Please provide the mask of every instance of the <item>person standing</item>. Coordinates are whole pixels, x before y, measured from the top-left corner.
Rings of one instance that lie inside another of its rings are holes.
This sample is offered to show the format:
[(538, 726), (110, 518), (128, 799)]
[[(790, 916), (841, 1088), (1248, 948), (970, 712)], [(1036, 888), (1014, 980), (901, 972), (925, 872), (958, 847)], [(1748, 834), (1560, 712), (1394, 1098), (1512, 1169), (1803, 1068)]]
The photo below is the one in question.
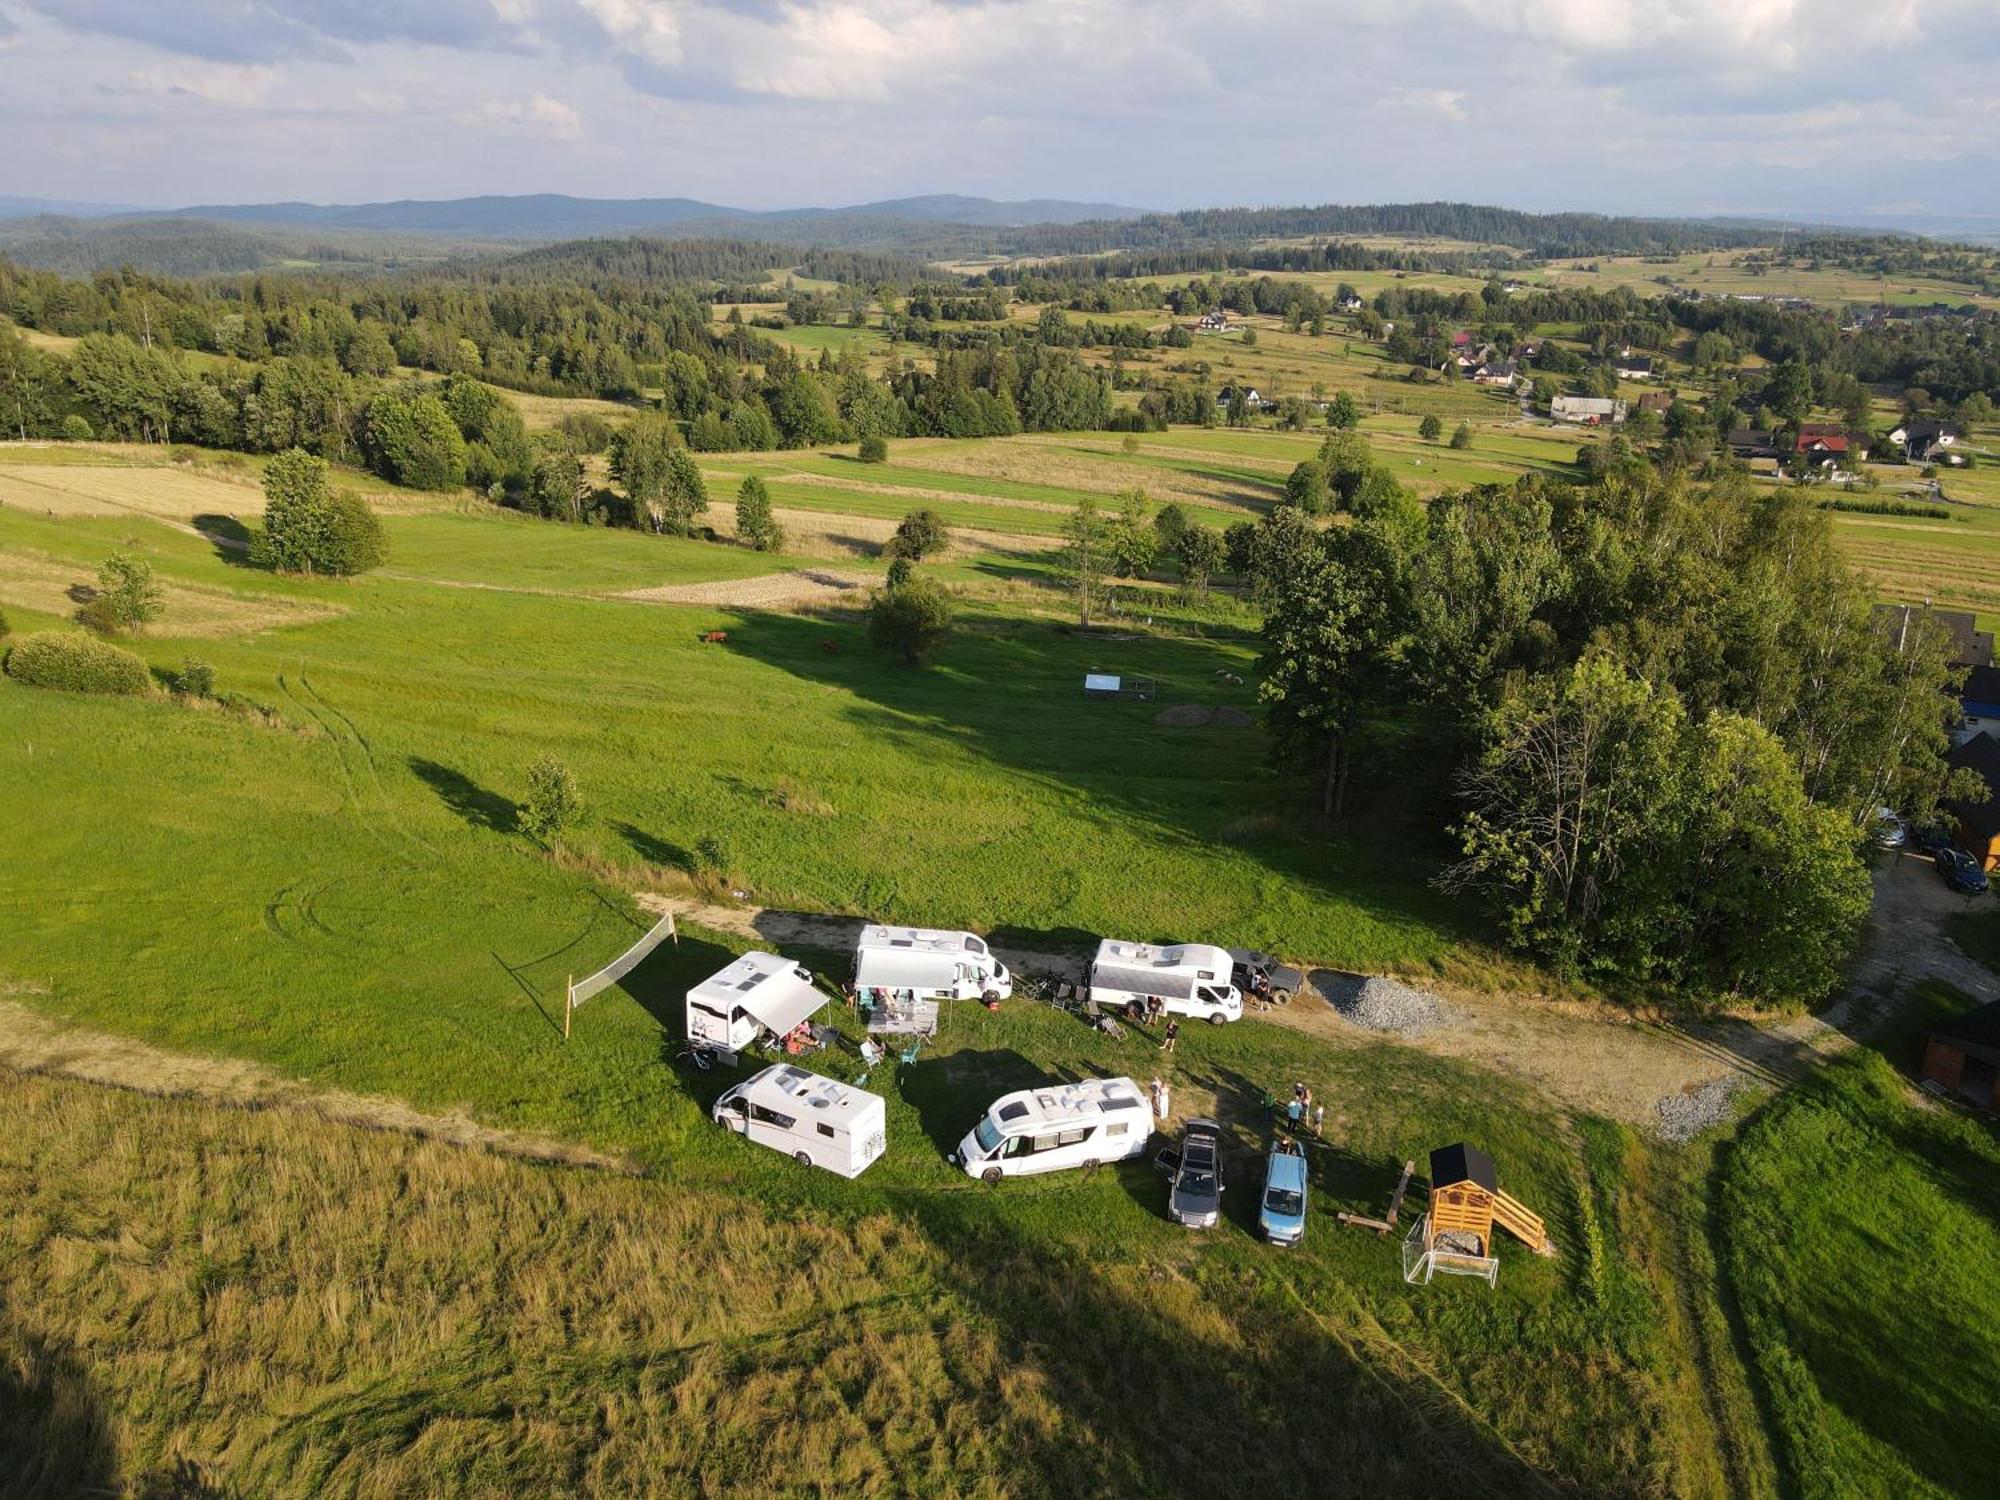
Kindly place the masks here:
[(1179, 1032), (1179, 1025), (1178, 1018), (1168, 1020), (1160, 1046), (1163, 1051), (1173, 1053), (1176, 1049)]
[(1321, 1138), (1325, 1107), (1323, 1103), (1313, 1105), (1311, 1121), (1312, 1131), (1316, 1138)]

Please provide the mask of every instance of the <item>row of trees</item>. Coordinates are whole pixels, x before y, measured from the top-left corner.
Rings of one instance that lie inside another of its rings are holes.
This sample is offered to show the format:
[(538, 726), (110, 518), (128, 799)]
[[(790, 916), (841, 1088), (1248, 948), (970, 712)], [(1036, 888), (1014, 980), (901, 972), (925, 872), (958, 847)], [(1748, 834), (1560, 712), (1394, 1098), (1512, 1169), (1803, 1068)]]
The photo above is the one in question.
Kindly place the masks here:
[(1877, 806), (1931, 808), (1943, 792), (1952, 678), (1942, 633), (1914, 632), (1898, 643), (1874, 626), (1869, 595), (1833, 545), (1824, 517), (1791, 493), (1756, 492), (1735, 476), (1701, 489), (1639, 463), (1586, 488), (1539, 479), (1436, 498), (1427, 510), (1398, 496), (1353, 523), (1319, 532), (1302, 521), (1271, 564), (1263, 689), (1280, 760), (1313, 779), (1322, 809), (1338, 815), (1354, 768), (1384, 741), (1385, 725), (1418, 712), (1432, 761), (1455, 766), (1458, 858), (1443, 881), (1486, 899), (1509, 940), (1565, 972), (1785, 1003), (1815, 997), (1831, 986), (1868, 896), (1861, 835)]

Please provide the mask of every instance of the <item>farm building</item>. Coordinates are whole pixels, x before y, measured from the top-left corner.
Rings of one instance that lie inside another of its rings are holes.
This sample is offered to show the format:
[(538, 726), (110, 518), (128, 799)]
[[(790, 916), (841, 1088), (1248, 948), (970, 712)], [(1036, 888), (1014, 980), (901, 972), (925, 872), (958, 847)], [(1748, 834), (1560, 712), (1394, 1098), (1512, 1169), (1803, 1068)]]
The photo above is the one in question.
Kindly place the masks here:
[(1489, 360), (1472, 371), (1471, 378), (1477, 385), (1510, 388), (1515, 385), (1517, 377), (1516, 367), (1511, 361)]
[(1779, 452), (1773, 432), (1760, 429), (1737, 429), (1728, 435), (1727, 444), (1733, 455), (1746, 461), (1760, 459), (1777, 459)]
[(1922, 462), (1932, 459), (1938, 449), (1949, 447), (1958, 441), (1960, 431), (1952, 425), (1934, 420), (1914, 420), (1900, 425), (1889, 433), (1890, 440), (1903, 446), (1907, 459), (1912, 462)]
[(1655, 373), (1654, 362), (1650, 357), (1640, 356), (1618, 357), (1612, 361), (1614, 370), (1620, 378), (1634, 380), (1646, 380), (1654, 378)]
[(1554, 419), (1594, 426), (1622, 422), (1625, 418), (1627, 408), (1625, 402), (1613, 399), (1562, 395), (1554, 397), (1551, 404), (1551, 414)]
[(1970, 769), (1980, 776), (1994, 794), (1982, 802), (1953, 802), (1944, 805), (1944, 811), (1953, 821), (1957, 842), (1974, 856), (1989, 871), (2000, 865), (2000, 740), (1990, 733), (1982, 732), (1969, 736), (1953, 748), (1947, 763), (1954, 769)]
[(1663, 417), (1671, 406), (1675, 398), (1670, 391), (1650, 391), (1640, 395), (1634, 409), (1638, 414), (1653, 413)]
[(1981, 1109), (2000, 1109), (2000, 1000), (1972, 1010), (1930, 1031), (1919, 1077)]

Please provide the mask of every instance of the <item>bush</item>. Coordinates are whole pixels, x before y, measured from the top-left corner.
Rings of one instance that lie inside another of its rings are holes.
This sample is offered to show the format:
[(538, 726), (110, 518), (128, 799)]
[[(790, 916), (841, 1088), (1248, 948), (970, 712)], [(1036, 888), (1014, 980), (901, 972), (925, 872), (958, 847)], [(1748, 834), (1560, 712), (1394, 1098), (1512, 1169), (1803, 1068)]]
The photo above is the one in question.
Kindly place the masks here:
[(264, 481), (266, 508), (263, 528), (253, 555), (265, 565), (288, 571), (346, 576), (368, 571), (387, 559), (387, 540), (379, 519), (358, 495), (331, 493), (326, 462), (295, 448), (275, 456), (267, 466)]
[(82, 416), (73, 413), (64, 417), (60, 430), (62, 440), (84, 442), (92, 440), (94, 434), (89, 422)]
[(890, 563), (886, 573), (886, 587), (893, 590), (903, 587), (910, 582), (914, 575), (914, 566), (908, 558), (896, 557)]
[(615, 429), (607, 419), (596, 413), (569, 413), (556, 426), (574, 450), (581, 453), (596, 454), (608, 451), (615, 434)]
[(907, 665), (918, 666), (946, 641), (952, 628), (953, 613), (949, 597), (941, 587), (929, 580), (913, 579), (898, 587), (885, 589), (876, 595), (871, 606), (869, 629), (875, 643), (899, 651)]
[(941, 518), (933, 510), (922, 509), (909, 513), (898, 526), (885, 551), (889, 557), (903, 557), (915, 562), (942, 548), (948, 542), (948, 532)]
[(8, 651), (5, 663), (6, 674), (29, 685), (82, 693), (121, 695), (143, 695), (151, 689), (151, 677), (146, 663), (139, 656), (82, 631), (42, 631), (23, 638)]
[(98, 574), (98, 592), (83, 611), (84, 624), (107, 633), (123, 630), (137, 630), (158, 617), (163, 609), (164, 591), (155, 578), (151, 564), (122, 554), (115, 554), (101, 565)]
[(1473, 446), (1473, 433), (1468, 423), (1461, 422), (1454, 432), (1449, 443), (1450, 448), (1456, 450), (1467, 450)]
[(366, 409), (366, 440), (377, 471), (397, 483), (421, 490), (450, 490), (464, 485), (466, 474), (466, 442), (458, 426), (440, 398), (423, 391), (387, 390), (377, 394)]
[(4, 611), (0, 611), (0, 638), (5, 638), (10, 632), (10, 626)]
[(870, 434), (860, 439), (858, 451), (859, 460), (868, 463), (884, 463), (889, 455), (885, 438), (879, 434)]
[(175, 678), (175, 689), (185, 696), (197, 698), (210, 698), (214, 696), (215, 668), (210, 664), (191, 658), (185, 658), (180, 671)]
[(1420, 422), (1418, 430), (1420, 438), (1427, 441), (1436, 441), (1442, 436), (1442, 421), (1436, 414), (1427, 414)]
[(528, 793), (519, 813), (519, 824), (526, 833), (553, 847), (565, 831), (576, 823), (582, 814), (582, 802), (574, 776), (565, 763), (550, 754), (537, 760), (528, 770)]

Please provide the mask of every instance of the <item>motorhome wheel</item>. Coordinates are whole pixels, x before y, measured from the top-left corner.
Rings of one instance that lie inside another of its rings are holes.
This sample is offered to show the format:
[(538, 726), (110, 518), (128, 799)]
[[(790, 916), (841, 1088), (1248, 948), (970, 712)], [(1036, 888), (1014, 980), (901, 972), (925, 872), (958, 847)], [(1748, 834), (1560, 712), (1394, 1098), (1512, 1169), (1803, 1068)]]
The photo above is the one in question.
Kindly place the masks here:
[(802, 1150), (795, 1153), (795, 1160), (800, 1164), (809, 1167), (813, 1165), (813, 1160), (811, 1156), (808, 1152)]
[(1210, 1013), (1208, 1019), (1211, 1024), (1218, 1025), (1224, 1024), (1228, 1019), (1226, 1013), (1219, 1011)]
[(989, 1184), (996, 1184), (1001, 1181), (1004, 1175), (1002, 1169), (996, 1166), (986, 1168), (981, 1175), (983, 1181)]

